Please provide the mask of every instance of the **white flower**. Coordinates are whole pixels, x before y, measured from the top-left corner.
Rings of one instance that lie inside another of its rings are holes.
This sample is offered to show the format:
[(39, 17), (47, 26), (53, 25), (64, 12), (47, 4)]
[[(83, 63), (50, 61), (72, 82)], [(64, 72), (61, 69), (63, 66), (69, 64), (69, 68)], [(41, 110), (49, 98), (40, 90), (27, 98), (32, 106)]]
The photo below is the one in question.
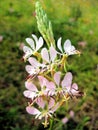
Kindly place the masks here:
[(35, 36), (37, 35), (32, 34), (33, 39), (29, 38), (26, 38), (26, 42), (28, 43), (29, 47), (28, 46), (24, 46), (23, 49), (23, 50), (25, 54), (23, 57), (25, 61), (27, 58), (28, 58), (33, 54), (39, 50), (43, 45), (43, 39), (41, 36), (39, 39)]
[[(67, 53), (65, 54), (69, 56), (70, 55), (79, 54), (79, 50), (78, 52), (72, 44), (71, 46), (71, 41), (68, 39), (65, 41), (63, 46), (62, 48), (61, 41), (61, 37), (60, 37), (57, 42), (57, 45), (58, 49), (62, 52), (58, 54), (63, 54)], [(63, 51), (63, 49), (64, 49), (64, 50)]]

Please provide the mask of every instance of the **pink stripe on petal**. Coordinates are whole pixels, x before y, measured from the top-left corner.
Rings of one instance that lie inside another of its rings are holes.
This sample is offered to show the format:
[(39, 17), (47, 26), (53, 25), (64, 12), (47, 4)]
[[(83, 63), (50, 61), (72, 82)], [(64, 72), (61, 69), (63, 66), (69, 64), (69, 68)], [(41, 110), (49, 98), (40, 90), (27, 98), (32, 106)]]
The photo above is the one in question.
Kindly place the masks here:
[(37, 115), (38, 113), (38, 116), (41, 112), (37, 109), (33, 107), (27, 106), (26, 109), (27, 112), (32, 115)]
[(48, 106), (49, 109), (53, 107), (55, 103), (55, 100), (52, 98), (50, 98)]
[(60, 82), (60, 76), (61, 72), (56, 72), (54, 75), (54, 79), (57, 85), (59, 86)]
[(36, 101), (36, 102), (40, 108), (44, 108), (45, 106), (45, 102), (42, 97), (38, 97)]
[(31, 82), (30, 81), (26, 81), (25, 84), (25, 85), (28, 90), (35, 91), (37, 92), (38, 90), (36, 86)]
[(59, 107), (60, 105), (59, 101), (58, 104), (57, 102), (51, 110), (53, 112), (55, 112)]

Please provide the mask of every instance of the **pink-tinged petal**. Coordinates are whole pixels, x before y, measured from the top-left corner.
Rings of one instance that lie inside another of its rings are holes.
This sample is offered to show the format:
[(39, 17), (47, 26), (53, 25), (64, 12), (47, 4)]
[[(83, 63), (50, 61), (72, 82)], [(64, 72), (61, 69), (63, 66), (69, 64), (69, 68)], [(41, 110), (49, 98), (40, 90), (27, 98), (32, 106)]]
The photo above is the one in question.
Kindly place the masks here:
[(73, 82), (72, 89), (78, 90), (78, 86), (75, 82), (74, 84)]
[(33, 51), (32, 51), (30, 47), (26, 46), (23, 46), (23, 49), (24, 53), (32, 54)]
[(71, 42), (68, 38), (64, 43), (64, 49), (66, 53), (70, 51), (69, 50), (71, 49)]
[(37, 43), (36, 41), (36, 51), (40, 49), (43, 45), (44, 41), (43, 43), (43, 38), (41, 36), (38, 41)]
[(52, 82), (48, 82), (46, 85), (46, 90), (49, 96), (51, 96), (55, 94), (55, 89), (56, 87), (54, 83)]
[(25, 84), (25, 85), (28, 90), (37, 92), (38, 90), (36, 86), (31, 82), (30, 81), (26, 81)]
[(71, 88), (71, 90), (70, 90), (73, 95), (78, 94), (79, 93), (78, 89), (78, 85), (75, 83), (74, 83)]
[(61, 44), (61, 39), (63, 38), (60, 37), (57, 42), (57, 46), (59, 50), (63, 53), (62, 47)]
[(36, 44), (38, 41), (38, 39), (36, 35), (32, 34), (32, 36), (35, 41)]
[(53, 46), (51, 46), (50, 49), (50, 58), (53, 63), (57, 55), (57, 52)]
[(28, 90), (25, 90), (23, 93), (25, 97), (33, 99), (36, 95), (36, 93)]
[(55, 102), (56, 101), (52, 98), (50, 98), (48, 106), (49, 110), (50, 109), (54, 106)]
[(60, 103), (58, 102), (54, 105), (55, 106), (51, 108), (52, 113), (53, 113), (60, 107)]
[(34, 51), (35, 49), (34, 41), (30, 38), (26, 38), (26, 41), (30, 46)]
[(61, 72), (56, 72), (54, 75), (54, 79), (57, 85), (59, 86), (60, 82), (60, 76)]
[(69, 119), (66, 117), (65, 117), (62, 119), (62, 123), (65, 124), (67, 123)]
[(46, 85), (48, 82), (48, 80), (42, 76), (38, 76), (38, 78), (42, 89), (45, 85), (46, 87)]
[(27, 112), (32, 115), (40, 115), (41, 112), (37, 109), (33, 107), (29, 106), (27, 106), (26, 109)]
[(68, 89), (66, 90), (70, 90), (72, 82), (72, 73), (71, 72), (67, 72), (66, 75), (65, 75), (63, 80), (61, 84), (62, 84), (62, 87)]
[(34, 57), (30, 57), (28, 60), (32, 66), (36, 68), (36, 67), (40, 65), (40, 64)]
[(50, 63), (48, 50), (45, 48), (43, 48), (41, 52), (41, 53), (43, 60), (47, 61), (46, 62)]
[(36, 101), (36, 102), (40, 108), (44, 108), (45, 106), (45, 102), (47, 101), (44, 101), (42, 97), (38, 97)]
[(27, 64), (25, 68), (26, 70), (30, 75), (35, 74), (35, 69), (32, 67), (34, 66), (28, 65)]

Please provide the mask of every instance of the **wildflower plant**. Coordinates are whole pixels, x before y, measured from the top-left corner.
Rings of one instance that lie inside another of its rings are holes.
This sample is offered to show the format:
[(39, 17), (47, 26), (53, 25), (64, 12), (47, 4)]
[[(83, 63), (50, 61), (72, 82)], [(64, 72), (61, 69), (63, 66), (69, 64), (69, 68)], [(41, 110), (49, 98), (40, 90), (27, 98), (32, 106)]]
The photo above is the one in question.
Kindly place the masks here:
[(24, 96), (30, 100), (26, 109), (27, 112), (32, 115), (37, 119), (42, 120), (42, 124), (46, 127), (47, 127), (49, 123), (54, 117), (54, 113), (56, 113), (56, 110), (60, 108), (65, 102), (65, 105), (68, 101), (74, 97), (80, 97), (84, 94), (83, 93), (79, 91), (78, 86), (76, 83), (72, 83), (72, 79), (73, 77), (71, 72), (67, 72), (66, 68), (67, 58), (71, 55), (78, 54), (79, 56), (80, 52), (71, 44), (71, 40), (67, 39), (62, 46), (61, 40), (62, 38), (60, 37), (57, 42), (55, 40), (53, 34), (51, 22), (49, 21), (47, 16), (43, 9), (42, 8), (39, 2), (36, 2), (36, 16), (38, 28), (42, 36), (38, 38), (35, 34), (32, 34), (32, 38), (26, 38), (26, 41), (28, 45), (23, 47), (24, 54), (23, 58), (26, 63), (27, 60), (28, 64), (25, 68), (28, 74), (25, 84), (26, 90), (23, 92)]

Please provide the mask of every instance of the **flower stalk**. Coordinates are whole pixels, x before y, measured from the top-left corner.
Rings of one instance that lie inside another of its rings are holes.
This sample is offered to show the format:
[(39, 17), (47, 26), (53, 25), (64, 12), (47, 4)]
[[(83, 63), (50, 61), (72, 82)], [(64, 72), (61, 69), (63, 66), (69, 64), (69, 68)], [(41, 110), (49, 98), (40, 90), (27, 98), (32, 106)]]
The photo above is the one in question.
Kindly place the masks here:
[[(66, 66), (67, 60), (70, 55), (79, 54), (80, 54), (71, 43), (72, 42), (68, 39), (64, 42), (63, 48), (62, 46), (61, 41), (61, 36), (58, 40), (56, 44), (53, 34), (51, 22), (48, 19), (46, 14), (43, 10), (40, 3), (36, 1), (36, 16), (38, 28), (42, 35), (43, 36), (38, 38), (35, 34), (32, 34), (32, 38), (26, 38), (26, 43), (27, 41), (28, 45), (23, 47), (24, 56), (23, 54), (24, 61), (28, 61), (28, 66), (27, 64), (25, 68), (28, 74), (27, 79), (25, 83), (26, 90), (23, 92), (24, 96), (30, 100), (27, 107), (26, 106), (26, 111), (30, 114), (35, 116), (35, 118), (40, 120), (44, 120), (43, 124), (45, 128), (46, 127), (48, 126), (50, 120), (50, 126), (49, 130), (53, 130), (53, 123), (54, 121), (53, 116), (57, 109), (61, 108), (65, 103), (65, 107), (68, 108), (68, 101), (73, 98), (82, 97), (84, 93), (79, 91), (77, 83), (72, 83), (73, 76), (72, 73), (67, 71)], [(44, 46), (44, 40), (46, 41), (48, 47)], [(36, 85), (35, 82), (35, 77), (36, 79)]]

